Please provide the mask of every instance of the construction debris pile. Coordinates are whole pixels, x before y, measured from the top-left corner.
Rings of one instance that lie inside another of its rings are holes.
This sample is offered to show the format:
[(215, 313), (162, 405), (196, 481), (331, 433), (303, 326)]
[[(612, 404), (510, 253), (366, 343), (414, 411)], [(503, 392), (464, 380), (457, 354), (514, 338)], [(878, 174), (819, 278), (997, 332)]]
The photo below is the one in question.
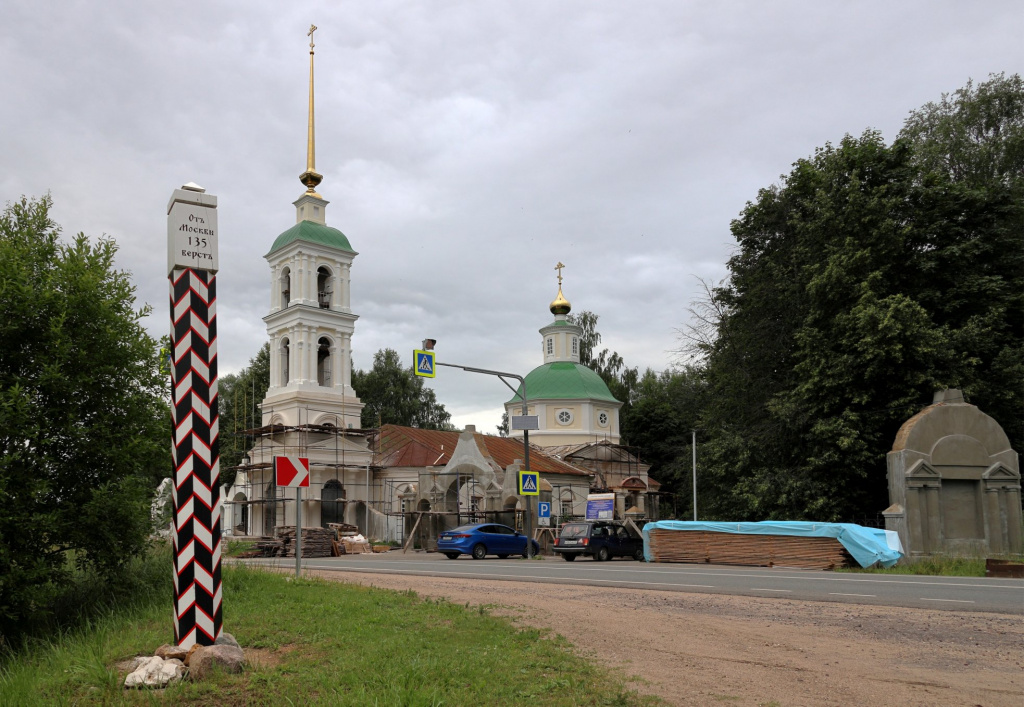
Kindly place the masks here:
[(811, 569), (832, 569), (849, 565), (851, 558), (837, 539), (817, 537), (795, 537), (764, 535), (738, 535), (722, 533), (694, 531), (683, 532), (656, 529), (650, 532), (650, 548), (653, 561), (660, 562), (705, 563), (772, 567), (777, 566)]
[(334, 555), (372, 553), (372, 548), (364, 536), (360, 534), (357, 526), (341, 523), (329, 523), (328, 527), (337, 535), (338, 541), (333, 544)]

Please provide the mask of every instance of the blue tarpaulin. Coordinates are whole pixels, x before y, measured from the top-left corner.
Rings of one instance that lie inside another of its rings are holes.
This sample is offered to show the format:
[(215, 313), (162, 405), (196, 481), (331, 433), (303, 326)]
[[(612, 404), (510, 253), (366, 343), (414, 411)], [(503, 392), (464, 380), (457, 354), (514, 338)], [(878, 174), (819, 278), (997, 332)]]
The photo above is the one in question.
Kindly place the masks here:
[(727, 522), (677, 521), (658, 521), (645, 524), (643, 528), (644, 551), (647, 561), (653, 561), (650, 550), (650, 531), (655, 528), (678, 531), (697, 531), (739, 534), (772, 535), (836, 538), (857, 562), (864, 568), (878, 563), (885, 568), (895, 564), (904, 553), (896, 532), (845, 523), (819, 523), (794, 521)]

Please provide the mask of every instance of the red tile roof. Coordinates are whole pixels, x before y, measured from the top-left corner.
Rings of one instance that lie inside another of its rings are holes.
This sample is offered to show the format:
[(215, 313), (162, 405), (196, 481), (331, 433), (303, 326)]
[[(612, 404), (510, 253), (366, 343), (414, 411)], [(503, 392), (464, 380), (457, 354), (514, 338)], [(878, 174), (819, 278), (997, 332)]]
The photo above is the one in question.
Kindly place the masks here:
[[(458, 443), (459, 432), (440, 431), (390, 425), (383, 425), (372, 445), (378, 450), (375, 456), (375, 465), (381, 467), (411, 467), (446, 466)], [(516, 460), (523, 460), (524, 450), (522, 441), (477, 433), (473, 436), (481, 453), (503, 471)], [(530, 455), (530, 465), (533, 471), (576, 476), (591, 476), (591, 472), (548, 456), (531, 444)]]

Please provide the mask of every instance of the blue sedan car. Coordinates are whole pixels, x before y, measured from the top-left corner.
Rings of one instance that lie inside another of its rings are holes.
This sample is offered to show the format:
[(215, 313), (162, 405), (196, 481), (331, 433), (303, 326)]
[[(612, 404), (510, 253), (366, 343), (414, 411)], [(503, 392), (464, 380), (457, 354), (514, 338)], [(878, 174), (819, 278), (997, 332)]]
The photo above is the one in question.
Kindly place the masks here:
[[(443, 553), (450, 559), (455, 559), (464, 554), (469, 554), (475, 559), (482, 559), (488, 555), (495, 555), (503, 559), (515, 554), (526, 555), (526, 536), (505, 525), (490, 523), (479, 523), (459, 527), (443, 532), (438, 538), (438, 551)], [(533, 555), (539, 554), (539, 544), (535, 541), (531, 541), (533, 545)]]

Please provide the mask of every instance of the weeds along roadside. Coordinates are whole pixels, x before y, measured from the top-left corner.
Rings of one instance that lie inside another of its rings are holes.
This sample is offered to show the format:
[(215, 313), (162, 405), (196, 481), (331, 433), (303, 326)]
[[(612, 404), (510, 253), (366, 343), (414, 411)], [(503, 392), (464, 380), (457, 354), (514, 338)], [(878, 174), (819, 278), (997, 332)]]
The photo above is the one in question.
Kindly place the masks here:
[(0, 667), (10, 660), (40, 645), (51, 645), (55, 639), (80, 629), (87, 630), (99, 620), (113, 613), (121, 613), (164, 601), (169, 602), (172, 594), (171, 565), (171, 552), (169, 542), (155, 541), (147, 553), (126, 563), (118, 574), (107, 579), (94, 570), (79, 567), (72, 552), (67, 555), (67, 581), (46, 587), (42, 601), (32, 617), (20, 622), (14, 630), (0, 636)]

